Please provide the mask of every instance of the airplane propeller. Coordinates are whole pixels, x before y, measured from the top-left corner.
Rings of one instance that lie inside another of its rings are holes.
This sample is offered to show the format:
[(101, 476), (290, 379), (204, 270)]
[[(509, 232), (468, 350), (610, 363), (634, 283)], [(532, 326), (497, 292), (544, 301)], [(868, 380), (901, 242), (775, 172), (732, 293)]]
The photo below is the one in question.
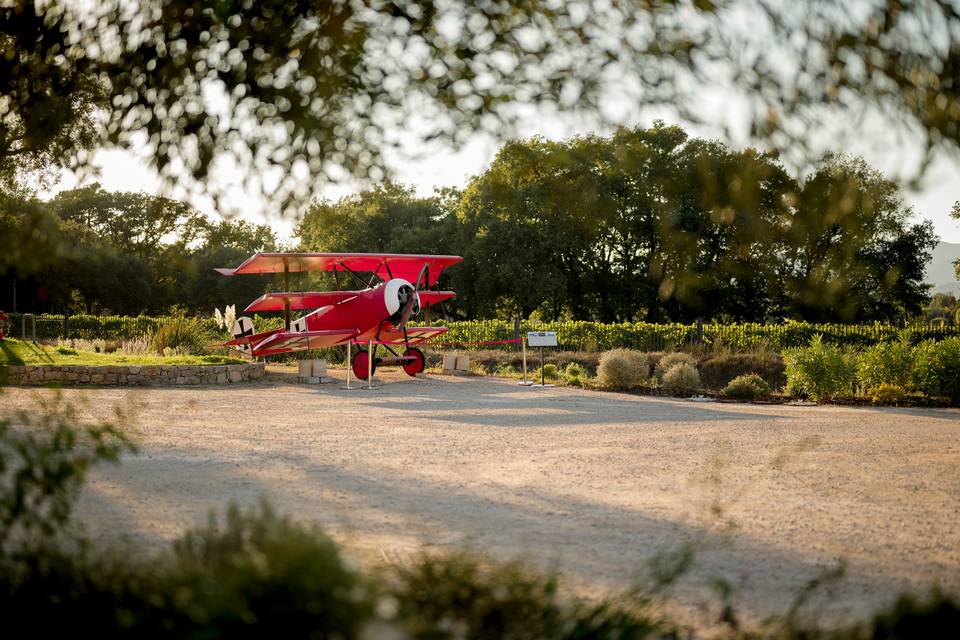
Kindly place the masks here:
[(399, 330), (404, 330), (409, 320), (413, 313), (413, 308), (414, 304), (417, 299), (417, 295), (421, 281), (423, 280), (429, 265), (424, 263), (414, 284), (412, 293), (408, 295), (398, 326)]

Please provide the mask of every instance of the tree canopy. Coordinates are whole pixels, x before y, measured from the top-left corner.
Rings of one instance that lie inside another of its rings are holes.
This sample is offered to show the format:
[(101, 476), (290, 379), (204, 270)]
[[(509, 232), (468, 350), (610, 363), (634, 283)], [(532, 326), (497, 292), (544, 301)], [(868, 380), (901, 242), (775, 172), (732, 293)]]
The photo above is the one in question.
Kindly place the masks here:
[(18, 306), (35, 311), (101, 312), (131, 314), (166, 311), (173, 307), (206, 313), (213, 308), (235, 303), (239, 299), (251, 299), (262, 293), (266, 284), (263, 278), (227, 279), (215, 273), (213, 268), (238, 263), (256, 251), (276, 249), (277, 238), (269, 226), (240, 221), (212, 221), (180, 201), (139, 193), (107, 192), (97, 184), (63, 192), (46, 203), (26, 193), (6, 194), (0, 201), (0, 235), (15, 253), (10, 262), (13, 268), (0, 275), (5, 280), (18, 280)]
[(897, 318), (917, 313), (927, 297), (922, 273), (936, 239), (929, 223), (916, 223), (897, 187), (860, 159), (828, 155), (804, 181), (792, 180), (774, 156), (751, 149), (736, 151), (716, 141), (689, 138), (681, 128), (658, 123), (649, 129), (624, 129), (609, 137), (587, 136), (556, 143), (537, 138), (506, 144), (486, 171), (472, 179), (462, 191), (439, 198), (418, 198), (410, 191), (392, 184), (333, 202), (319, 202), (310, 209), (297, 229), (304, 250), (425, 250), (462, 254), (466, 261), (450, 274), (458, 294), (456, 309), (470, 318), (518, 314), (608, 321), (721, 319), (756, 321), (787, 318), (846, 321)]
[[(720, 122), (732, 126), (748, 124), (751, 137), (788, 158), (814, 160), (818, 137), (808, 133), (837, 113), (847, 117), (878, 116), (908, 132), (929, 151), (960, 149), (960, 10), (947, 0), (791, 3), (772, 0), (693, 0), (681, 2), (605, 2), (357, 0), (234, 0), (212, 3), (189, 0), (106, 0), (92, 4), (57, 0), (13, 0), (0, 7), (0, 174), (62, 166), (86, 167), (92, 147), (140, 148), (171, 186), (219, 191), (207, 179), (216, 165), (234, 165), (277, 207), (308, 199), (317, 184), (349, 176), (378, 180), (386, 174), (385, 152), (393, 147), (416, 149), (433, 140), (460, 141), (481, 130), (507, 140), (516, 121), (538, 109), (591, 116), (598, 124), (626, 121), (651, 106), (667, 107), (689, 121), (703, 120), (704, 89), (742, 105), (745, 122)], [(829, 145), (846, 132), (830, 131)]]

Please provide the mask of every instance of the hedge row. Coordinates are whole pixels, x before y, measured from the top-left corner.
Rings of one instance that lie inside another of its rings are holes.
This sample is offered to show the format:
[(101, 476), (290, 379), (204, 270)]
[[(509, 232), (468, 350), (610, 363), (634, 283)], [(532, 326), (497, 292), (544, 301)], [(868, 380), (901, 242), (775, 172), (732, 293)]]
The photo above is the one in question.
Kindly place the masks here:
[[(738, 324), (623, 323), (609, 324), (581, 321), (548, 323), (521, 322), (520, 331), (557, 331), (561, 350), (594, 352), (620, 348), (654, 351), (672, 350), (698, 344), (742, 350), (765, 348), (775, 351), (807, 345), (814, 336), (821, 335), (825, 342), (848, 346), (861, 347), (904, 338), (912, 344), (960, 335), (960, 327), (931, 326), (919, 323), (900, 327), (890, 324), (844, 324), (793, 322), (781, 324), (742, 323)], [(73, 338), (119, 340), (138, 338), (153, 332), (167, 318), (146, 316), (108, 316), (43, 314), (35, 316), (37, 339)], [(464, 343), (508, 340), (514, 337), (514, 323), (500, 320), (475, 320), (449, 323), (450, 332), (436, 342)], [(279, 317), (254, 317), (254, 324), (258, 331), (281, 326)], [(13, 326), (10, 333), (15, 336), (21, 336), (22, 314), (10, 314)], [(212, 318), (202, 320), (213, 334), (217, 330)], [(471, 348), (491, 348), (483, 345), (466, 345)], [(32, 334), (27, 320), (27, 338)]]
[[(783, 324), (744, 323), (740, 324), (682, 324), (626, 323), (608, 324), (580, 321), (550, 323), (521, 323), (520, 331), (557, 331), (560, 350), (597, 352), (618, 348), (626, 348), (644, 351), (668, 351), (699, 344), (711, 347), (727, 347), (734, 350), (765, 348), (775, 351), (807, 345), (814, 336), (821, 335), (826, 342), (858, 347), (905, 338), (913, 345), (926, 340), (937, 340), (960, 335), (959, 327), (935, 327), (917, 323), (904, 327), (880, 323), (855, 325), (790, 322)], [(515, 327), (510, 322), (495, 320), (478, 320), (449, 323), (450, 332), (440, 340), (454, 342), (478, 342), (512, 339)]]

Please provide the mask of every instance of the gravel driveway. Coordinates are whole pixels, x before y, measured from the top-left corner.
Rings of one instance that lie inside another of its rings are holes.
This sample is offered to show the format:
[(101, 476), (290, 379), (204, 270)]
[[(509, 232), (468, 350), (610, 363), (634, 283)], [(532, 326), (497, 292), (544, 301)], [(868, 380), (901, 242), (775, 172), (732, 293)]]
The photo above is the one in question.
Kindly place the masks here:
[[(522, 556), (562, 571), (571, 588), (594, 593), (631, 584), (653, 557), (689, 544), (696, 549), (695, 566), (675, 590), (676, 606), (692, 616), (712, 616), (697, 604), (709, 598), (711, 580), (722, 577), (736, 588), (738, 607), (752, 618), (783, 611), (805, 582), (842, 559), (847, 567), (845, 578), (820, 591), (810, 608), (832, 622), (862, 616), (904, 589), (923, 590), (935, 583), (960, 591), (960, 411), (702, 403), (560, 388), (531, 390), (501, 379), (431, 377), (414, 380), (386, 371), (381, 389), (347, 391), (339, 384), (310, 387), (275, 380), (237, 387), (68, 390), (67, 397), (88, 399), (88, 413), (106, 416), (116, 403), (136, 402), (140, 422), (131, 429), (142, 450), (119, 465), (96, 470), (81, 499), (80, 516), (96, 537), (112, 542), (168, 541), (231, 501), (250, 505), (265, 495), (283, 512), (318, 523), (364, 558), (403, 562), (422, 549), (444, 549), (467, 545), (505, 557)], [(37, 391), (7, 388), (0, 397), (3, 407), (26, 406)]]

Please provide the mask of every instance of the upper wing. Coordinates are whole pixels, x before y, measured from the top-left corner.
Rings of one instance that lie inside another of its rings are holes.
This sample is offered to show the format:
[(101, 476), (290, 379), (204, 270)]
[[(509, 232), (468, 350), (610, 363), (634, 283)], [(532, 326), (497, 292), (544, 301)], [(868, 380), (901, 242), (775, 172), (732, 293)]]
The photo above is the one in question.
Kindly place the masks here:
[(234, 269), (220, 268), (215, 270), (224, 275), (277, 273), (286, 272), (349, 270), (357, 272), (372, 272), (384, 278), (394, 277), (407, 279), (411, 282), (416, 279), (424, 263), (429, 265), (429, 285), (435, 284), (443, 269), (462, 261), (462, 257), (445, 255), (407, 254), (339, 253), (257, 253)]
[(356, 296), (360, 292), (352, 291), (328, 291), (330, 292), (274, 293), (268, 293), (255, 300), (246, 307), (245, 312), (268, 311), (280, 311), (285, 309), (284, 301), (289, 300), (291, 310), (313, 309), (345, 301)]
[(252, 352), (254, 356), (260, 356), (299, 350), (314, 349), (344, 344), (351, 338), (357, 335), (357, 331), (353, 329), (340, 329), (338, 330), (326, 330), (299, 332), (289, 332), (282, 330), (268, 337), (254, 346)]

